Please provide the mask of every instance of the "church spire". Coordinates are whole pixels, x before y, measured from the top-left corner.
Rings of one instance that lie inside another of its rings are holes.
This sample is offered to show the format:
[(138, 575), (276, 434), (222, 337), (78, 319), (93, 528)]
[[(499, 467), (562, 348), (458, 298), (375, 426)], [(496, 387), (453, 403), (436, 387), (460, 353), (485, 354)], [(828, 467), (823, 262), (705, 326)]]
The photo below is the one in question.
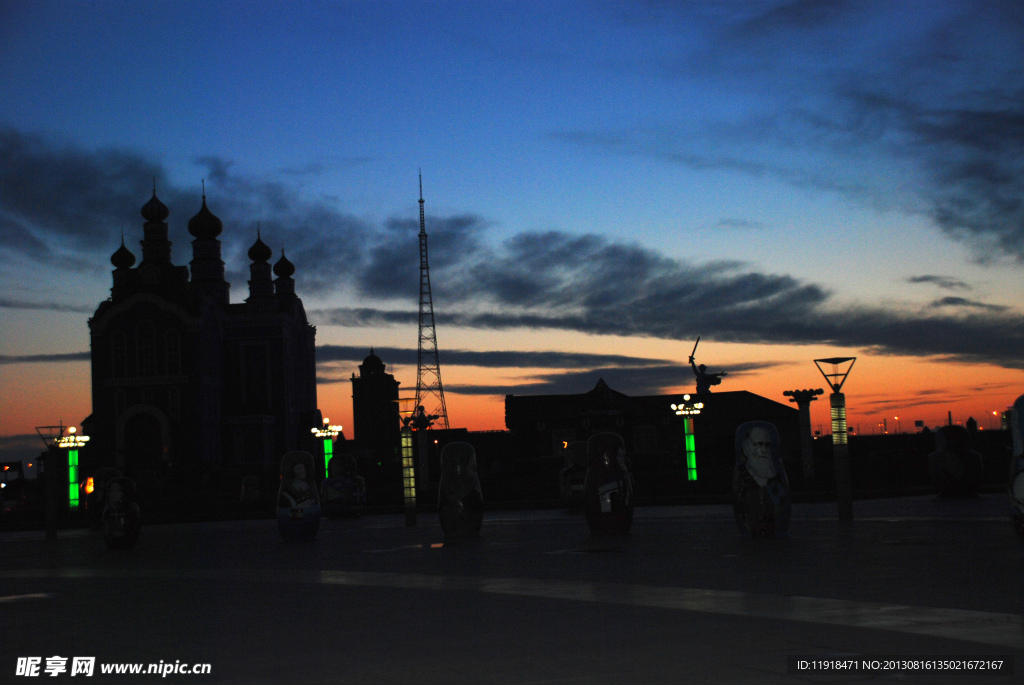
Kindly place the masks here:
[(142, 250), (142, 264), (170, 264), (171, 252), (171, 243), (168, 239), (168, 227), (165, 222), (169, 214), (169, 210), (157, 197), (154, 179), (153, 196), (142, 208), (141, 213), (146, 222), (144, 226), (144, 238), (141, 242)]
[(229, 284), (224, 277), (225, 266), (221, 256), (221, 244), (218, 238), (223, 228), (221, 220), (212, 213), (207, 206), (205, 192), (205, 180), (203, 180), (202, 204), (198, 213), (189, 220), (188, 225), (189, 233), (194, 236), (193, 244), (193, 258), (190, 264), (192, 279), (192, 286), (199, 295), (210, 297), (220, 304), (229, 304)]
[(249, 291), (250, 295), (247, 301), (272, 297), (274, 293), (274, 289), (269, 261), (272, 256), (272, 251), (261, 239), (259, 225), (256, 240), (247, 253), (252, 262), (250, 269)]

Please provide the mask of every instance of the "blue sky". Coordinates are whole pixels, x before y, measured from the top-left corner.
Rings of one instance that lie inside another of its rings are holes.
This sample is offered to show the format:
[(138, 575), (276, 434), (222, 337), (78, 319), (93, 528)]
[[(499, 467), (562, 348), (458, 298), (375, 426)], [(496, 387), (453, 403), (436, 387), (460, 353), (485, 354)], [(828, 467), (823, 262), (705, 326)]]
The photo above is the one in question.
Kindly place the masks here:
[[(730, 384), (781, 399), (781, 390), (820, 384), (811, 357), (857, 354), (860, 373), (864, 423), (905, 407), (933, 423), (949, 406), (973, 415), (1006, 407), (1021, 391), (1024, 119), (1024, 9), (1019, 2), (405, 2), (145, 2), (0, 2), (0, 363), (8, 396), (34, 394), (57, 376), (89, 374), (82, 357), (37, 357), (88, 352), (87, 316), (109, 292), (109, 261), (122, 236), (135, 252), (153, 176), (168, 208), (176, 262), (189, 261), (186, 222), (198, 209), (203, 178), (210, 207), (222, 220), (234, 302), (246, 297), (244, 254), (258, 225), (276, 254), (284, 244), (323, 346), (321, 404), (331, 412), (349, 413), (346, 382), (361, 348), (393, 348), (395, 369), (406, 388), (416, 379), (403, 351), (415, 347), (417, 172), (422, 167), (442, 357), (461, 361), (443, 371), (458, 408), (474, 427), (501, 427), (501, 395), (519, 385), (565, 392), (587, 390), (603, 373), (628, 392), (659, 392), (690, 385), (685, 359), (698, 334), (707, 363), (731, 371)], [(89, 412), (87, 391), (51, 410), (76, 423)], [(0, 436), (23, 435), (31, 421), (8, 412)], [(460, 357), (453, 351), (510, 353), (505, 359)], [(883, 385), (900, 368), (904, 384)]]

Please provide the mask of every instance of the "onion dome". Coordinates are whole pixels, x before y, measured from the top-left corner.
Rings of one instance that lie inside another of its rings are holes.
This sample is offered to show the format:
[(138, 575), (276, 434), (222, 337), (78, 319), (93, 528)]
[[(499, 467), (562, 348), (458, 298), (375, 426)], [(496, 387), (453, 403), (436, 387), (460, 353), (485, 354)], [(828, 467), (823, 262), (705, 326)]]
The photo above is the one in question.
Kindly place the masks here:
[(221, 220), (217, 217), (208, 209), (204, 194), (201, 208), (197, 214), (189, 220), (188, 225), (189, 233), (198, 239), (209, 240), (216, 239), (222, 231), (223, 227)]
[(261, 239), (258, 231), (258, 236), (256, 241), (249, 249), (247, 253), (251, 261), (258, 263), (266, 263), (272, 256), (272, 251)]
[(155, 223), (162, 222), (169, 216), (169, 210), (157, 197), (155, 187), (151, 199), (141, 208), (141, 213), (148, 223)]
[(275, 264), (273, 268), (274, 275), (284, 278), (291, 277), (295, 272), (295, 267), (285, 255), (282, 248), (282, 256)]
[(136, 261), (136, 257), (131, 251), (127, 249), (122, 238), (121, 246), (113, 253), (110, 260), (116, 269), (127, 269), (132, 267)]
[(382, 373), (385, 369), (385, 363), (375, 354), (372, 346), (370, 353), (364, 360), (360, 368), (361, 373)]

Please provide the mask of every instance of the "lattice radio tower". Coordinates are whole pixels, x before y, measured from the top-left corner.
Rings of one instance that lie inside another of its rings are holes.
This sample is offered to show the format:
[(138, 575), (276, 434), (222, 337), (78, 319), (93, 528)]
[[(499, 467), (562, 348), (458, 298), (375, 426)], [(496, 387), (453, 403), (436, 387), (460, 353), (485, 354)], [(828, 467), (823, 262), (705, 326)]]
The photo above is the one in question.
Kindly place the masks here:
[[(422, 188), (422, 173), (419, 177), (420, 197), (419, 201), (420, 213), (420, 230), (419, 235), (420, 265), (419, 320), (416, 396), (416, 407), (423, 406), (424, 411), (437, 417), (435, 424), (446, 429), (450, 428), (441, 379), (429, 271), (427, 234), (425, 230), (424, 202)], [(429, 401), (433, 409), (426, 406)]]

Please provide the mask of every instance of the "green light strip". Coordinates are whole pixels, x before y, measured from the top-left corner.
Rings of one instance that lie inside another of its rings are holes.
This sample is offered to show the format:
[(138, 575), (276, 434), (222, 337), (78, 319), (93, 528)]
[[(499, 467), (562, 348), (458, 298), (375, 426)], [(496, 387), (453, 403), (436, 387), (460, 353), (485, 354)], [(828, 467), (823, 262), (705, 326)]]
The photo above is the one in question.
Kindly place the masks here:
[(687, 477), (689, 481), (697, 481), (697, 471), (695, 449), (695, 439), (693, 433), (693, 418), (686, 418), (684, 421), (684, 430), (687, 468)]
[(327, 438), (324, 440), (325, 476), (329, 476), (328, 470), (330, 461), (333, 455), (333, 444), (331, 438)]
[(78, 449), (72, 449), (68, 451), (68, 475), (69, 497), (69, 508), (76, 509), (79, 505), (78, 467)]

